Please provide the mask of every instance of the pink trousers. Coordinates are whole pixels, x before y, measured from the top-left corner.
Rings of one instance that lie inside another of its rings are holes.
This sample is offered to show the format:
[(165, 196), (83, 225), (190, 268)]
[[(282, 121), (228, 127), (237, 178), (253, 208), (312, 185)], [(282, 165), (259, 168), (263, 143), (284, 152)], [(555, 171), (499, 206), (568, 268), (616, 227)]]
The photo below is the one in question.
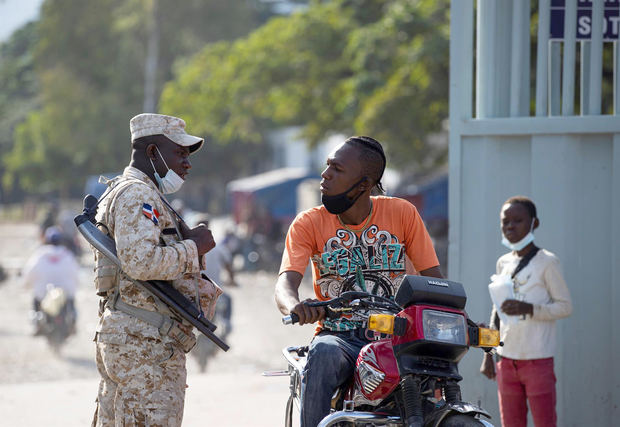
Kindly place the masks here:
[(527, 423), (527, 403), (529, 405), (534, 423), (536, 427), (556, 427), (556, 394), (555, 387), (556, 379), (554, 372), (553, 358), (526, 360), (516, 360), (502, 357), (496, 367), (500, 413), (503, 427), (525, 427)]

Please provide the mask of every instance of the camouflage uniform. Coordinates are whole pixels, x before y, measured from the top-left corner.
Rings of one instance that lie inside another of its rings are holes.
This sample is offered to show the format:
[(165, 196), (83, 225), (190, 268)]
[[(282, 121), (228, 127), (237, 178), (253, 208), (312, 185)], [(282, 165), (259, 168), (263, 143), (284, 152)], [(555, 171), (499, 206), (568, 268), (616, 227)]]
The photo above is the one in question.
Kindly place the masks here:
[[(195, 303), (198, 293), (201, 306), (208, 318), (212, 316), (221, 289), (200, 277), (200, 266), (196, 244), (190, 240), (182, 240), (174, 231), (178, 225), (161, 198), (161, 194), (153, 182), (142, 171), (128, 166), (122, 175), (111, 182), (115, 186), (99, 207), (97, 220), (105, 223), (116, 243), (117, 253), (123, 268), (117, 288), (108, 293), (96, 334), (96, 360), (101, 379), (97, 401), (97, 409), (93, 426), (181, 426), (186, 382), (185, 351), (176, 338), (161, 333), (157, 327), (119, 310), (109, 303), (116, 292), (123, 303), (153, 312), (166, 313), (166, 309), (138, 285), (128, 279), (147, 280), (155, 279), (172, 281), (174, 287)], [(190, 324), (181, 324), (179, 329), (193, 338)], [(127, 180), (132, 181), (121, 191), (120, 183)], [(144, 213), (145, 206), (150, 207), (155, 216)]]

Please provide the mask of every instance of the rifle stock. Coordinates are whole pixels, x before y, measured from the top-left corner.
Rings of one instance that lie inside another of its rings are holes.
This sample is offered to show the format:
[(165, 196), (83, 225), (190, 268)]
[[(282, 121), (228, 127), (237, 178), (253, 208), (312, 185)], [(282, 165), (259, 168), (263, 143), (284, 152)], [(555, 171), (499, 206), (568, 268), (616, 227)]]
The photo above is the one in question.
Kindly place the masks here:
[[(187, 321), (224, 351), (228, 350), (229, 346), (212, 332), (217, 328), (214, 324), (204, 317), (202, 313), (182, 294), (165, 281), (157, 280), (146, 281), (136, 280), (136, 282), (164, 303), (179, 316)], [(94, 220), (97, 199), (91, 195), (87, 195), (84, 200), (84, 209), (83, 213), (75, 217), (74, 221), (78, 230), (91, 245), (114, 263), (117, 267), (122, 268), (120, 261), (117, 256), (114, 240), (100, 231), (94, 224)]]

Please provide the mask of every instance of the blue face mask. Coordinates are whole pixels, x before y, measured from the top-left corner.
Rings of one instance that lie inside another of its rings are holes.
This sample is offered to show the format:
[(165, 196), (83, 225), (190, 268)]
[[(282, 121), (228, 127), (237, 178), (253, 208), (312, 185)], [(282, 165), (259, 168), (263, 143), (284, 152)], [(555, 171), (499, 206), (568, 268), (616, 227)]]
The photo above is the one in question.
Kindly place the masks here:
[(517, 251), (517, 252), (521, 250), (534, 241), (534, 236), (533, 231), (534, 223), (535, 219), (533, 217), (530, 230), (528, 234), (522, 239), (519, 242), (511, 243), (503, 234), (501, 244), (513, 251)]

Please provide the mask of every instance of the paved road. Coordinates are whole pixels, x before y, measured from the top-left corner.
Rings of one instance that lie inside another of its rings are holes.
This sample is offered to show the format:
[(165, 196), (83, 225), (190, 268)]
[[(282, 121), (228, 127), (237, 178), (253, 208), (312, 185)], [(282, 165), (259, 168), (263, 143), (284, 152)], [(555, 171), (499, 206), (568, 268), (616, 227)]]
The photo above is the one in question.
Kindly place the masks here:
[[(8, 427), (44, 425), (50, 427), (73, 427), (89, 425), (93, 412), (98, 380), (94, 359), (93, 333), (96, 323), (97, 298), (92, 288), (90, 254), (84, 255), (81, 285), (76, 297), (79, 320), (78, 333), (69, 339), (59, 357), (52, 354), (43, 338), (32, 337), (27, 315), (31, 305), (31, 294), (21, 286), (17, 270), (38, 244), (36, 226), (31, 224), (0, 224), (0, 263), (10, 269), (10, 279), (0, 284), (0, 425)], [(233, 331), (227, 340), (231, 347), (228, 353), (219, 352), (202, 374), (191, 355), (188, 364), (188, 383), (184, 426), (228, 426), (269, 427), (282, 425), (284, 406), (288, 391), (288, 381), (286, 377), (272, 378), (261, 377), (261, 372), (267, 369), (281, 369), (286, 366), (280, 352), (284, 346), (308, 343), (312, 335), (313, 327), (283, 327), (273, 301), (274, 273), (241, 273), (238, 278), (241, 287), (229, 289), (233, 299)], [(310, 286), (306, 281), (305, 286), (308, 291)]]

